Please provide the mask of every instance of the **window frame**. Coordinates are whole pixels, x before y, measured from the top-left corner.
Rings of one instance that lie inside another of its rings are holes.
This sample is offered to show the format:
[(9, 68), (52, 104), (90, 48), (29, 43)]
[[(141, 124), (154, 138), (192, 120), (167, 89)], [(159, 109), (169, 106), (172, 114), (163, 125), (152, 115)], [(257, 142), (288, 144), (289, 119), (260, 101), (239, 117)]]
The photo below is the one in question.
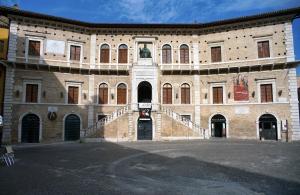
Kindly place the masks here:
[[(103, 44), (102, 42), (99, 46), (99, 53), (98, 57), (99, 55), (98, 63), (101, 64), (110, 64), (111, 62), (111, 55), (112, 49), (110, 44), (105, 42)], [(109, 47), (109, 62), (107, 63), (101, 62), (101, 47), (104, 45), (108, 45)]]
[[(129, 48), (127, 44), (123, 43), (122, 43), (118, 45), (117, 52), (117, 64), (129, 64)], [(126, 45), (127, 49), (127, 62), (125, 63), (120, 63), (119, 60), (120, 62), (119, 56), (120, 48), (122, 45)]]
[[(25, 60), (27, 63), (29, 59), (41, 59), (39, 60), (43, 59), (44, 55), (44, 39), (43, 37), (27, 36), (25, 38)], [(39, 41), (40, 43), (40, 55), (38, 56), (30, 56), (29, 53), (29, 42), (31, 41)]]
[[(110, 94), (109, 91), (110, 93), (110, 88), (107, 82), (102, 82), (98, 85), (97, 94), (97, 104), (102, 105), (106, 105), (110, 104), (110, 99), (109, 96), (110, 98)], [(100, 86), (103, 84), (107, 85), (107, 103), (105, 104), (100, 103), (100, 102), (99, 99), (100, 101), (100, 96), (99, 91), (100, 93)]]
[[(119, 82), (118, 84), (117, 82), (116, 89), (116, 98), (115, 96), (116, 99), (115, 104), (118, 105), (127, 105), (129, 100), (128, 99), (128, 94), (129, 96), (128, 91), (128, 87), (127, 83), (123, 82)], [(126, 87), (126, 100), (125, 104), (118, 104), (118, 87), (120, 84), (124, 84)]]
[[(184, 84), (183, 82), (180, 86), (180, 104), (187, 105), (193, 104), (192, 103), (192, 98), (191, 95), (192, 94), (191, 90), (192, 92), (191, 88), (191, 84), (186, 82)], [(188, 90), (189, 88), (189, 103), (183, 103), (182, 96), (182, 91), (183, 85), (188, 85), (189, 86)]]
[[(173, 64), (173, 48), (171, 44), (169, 43), (164, 43), (163, 45), (162, 43), (160, 55), (162, 56), (160, 56), (161, 64), (165, 64), (163, 65), (168, 64)], [(170, 46), (171, 58), (171, 62), (169, 63), (164, 63), (163, 60), (163, 47), (167, 45)]]
[[(191, 63), (191, 50), (189, 45), (185, 43), (181, 44), (179, 47), (178, 58), (179, 64), (188, 65), (192, 64)], [(186, 63), (182, 63), (181, 60), (181, 47), (186, 45), (188, 49), (188, 62)]]
[[(72, 105), (80, 105), (82, 100), (82, 82), (66, 82), (66, 88), (65, 92), (66, 90), (65, 100), (65, 104)], [(70, 104), (68, 101), (69, 88), (70, 86), (73, 87), (78, 87), (78, 103), (76, 104)]]
[[(226, 101), (227, 101), (226, 91), (227, 93), (226, 87), (226, 83), (224, 82), (222, 83), (211, 83), (210, 86), (210, 104), (217, 105), (223, 105), (227, 103)], [(223, 103), (219, 104), (221, 103), (215, 104), (213, 101), (213, 88), (216, 87), (222, 87), (223, 89)]]
[[(208, 51), (209, 55), (209, 62), (212, 64), (216, 64), (224, 62), (226, 62), (225, 57), (226, 59), (226, 55), (224, 49), (224, 41), (219, 41), (217, 42), (208, 42), (209, 52)], [(221, 47), (221, 61), (217, 62), (212, 62), (212, 55), (211, 51), (213, 47)]]
[[(36, 104), (41, 102), (41, 87), (42, 81), (40, 80), (24, 80), (23, 83), (23, 89), (22, 102), (28, 104)], [(36, 85), (38, 85), (37, 100), (37, 102), (26, 102), (26, 94), (27, 84)]]
[[(71, 63), (78, 63), (82, 64), (83, 60), (83, 43), (76, 42), (70, 41), (68, 41), (67, 48), (68, 46), (67, 61), (69, 66), (70, 64)], [(79, 61), (73, 60), (70, 59), (71, 55), (71, 46), (79, 46), (80, 48), (80, 59)]]
[[(277, 98), (276, 81), (275, 79), (260, 79), (256, 81), (257, 87), (257, 101), (258, 103), (267, 104), (276, 103)], [(265, 85), (263, 84), (272, 84), (272, 91), (273, 101), (271, 102), (262, 102), (261, 99), (261, 85)]]
[[(272, 45), (273, 35), (268, 35), (266, 36), (257, 36), (252, 39), (254, 39), (256, 54), (256, 58), (260, 60), (273, 58), (273, 47)], [(258, 42), (262, 42), (265, 41), (269, 41), (269, 49), (270, 57), (260, 58), (259, 59), (258, 46)]]
[[(171, 83), (167, 82), (165, 83), (163, 83), (161, 89), (161, 95), (162, 93), (161, 98), (161, 103), (165, 105), (172, 105), (174, 101), (174, 94), (173, 85)], [(163, 98), (164, 94), (164, 86), (166, 85), (170, 85), (171, 86), (170, 90), (171, 88), (171, 103), (164, 103), (164, 96)]]

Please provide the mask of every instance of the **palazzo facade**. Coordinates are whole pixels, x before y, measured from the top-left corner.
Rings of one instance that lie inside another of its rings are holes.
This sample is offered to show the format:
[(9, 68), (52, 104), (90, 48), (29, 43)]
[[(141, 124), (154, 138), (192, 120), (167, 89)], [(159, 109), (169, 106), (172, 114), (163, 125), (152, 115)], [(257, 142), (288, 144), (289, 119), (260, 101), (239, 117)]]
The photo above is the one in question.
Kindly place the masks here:
[(9, 44), (7, 58), (0, 62), (6, 68), (3, 115), (4, 123), (2, 141), (6, 143), (13, 142), (44, 142), (76, 140), (97, 141), (103, 140), (114, 141), (197, 139), (208, 139), (214, 137), (271, 140), (300, 140), (300, 132), (296, 72), (297, 62), (294, 55), (292, 21), (300, 12), (300, 8), (296, 8), (251, 16), (200, 24), (97, 24), (78, 21), (5, 7), (0, 7), (0, 13), (9, 19)]

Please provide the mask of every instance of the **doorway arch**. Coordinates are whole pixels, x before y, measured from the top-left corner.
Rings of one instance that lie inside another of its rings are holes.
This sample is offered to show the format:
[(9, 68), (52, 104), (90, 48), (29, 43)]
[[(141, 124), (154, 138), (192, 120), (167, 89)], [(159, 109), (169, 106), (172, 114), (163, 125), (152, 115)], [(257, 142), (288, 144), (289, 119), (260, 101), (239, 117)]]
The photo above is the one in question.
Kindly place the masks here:
[(269, 140), (278, 140), (278, 136), (277, 132), (278, 130), (277, 121), (276, 117), (271, 114), (263, 114), (259, 119), (259, 137), (260, 139)]
[(149, 119), (145, 120), (144, 120), (140, 118), (138, 118), (137, 127), (137, 139), (140, 140), (152, 140), (153, 138), (153, 127), (152, 118), (150, 117)]
[(22, 118), (21, 135), (21, 142), (28, 143), (37, 143), (39, 142), (40, 132), (40, 119), (37, 115), (33, 114), (27, 114)]
[(81, 122), (80, 117), (74, 114), (70, 114), (65, 118), (64, 127), (64, 140), (66, 141), (70, 141), (79, 140), (80, 138), (80, 132)]
[(214, 115), (211, 119), (211, 136), (214, 137), (226, 137), (226, 130), (227, 126), (226, 119), (223, 115), (219, 114)]
[(139, 83), (138, 88), (138, 103), (151, 103), (152, 101), (152, 86), (149, 82), (145, 81), (141, 81), (143, 82)]

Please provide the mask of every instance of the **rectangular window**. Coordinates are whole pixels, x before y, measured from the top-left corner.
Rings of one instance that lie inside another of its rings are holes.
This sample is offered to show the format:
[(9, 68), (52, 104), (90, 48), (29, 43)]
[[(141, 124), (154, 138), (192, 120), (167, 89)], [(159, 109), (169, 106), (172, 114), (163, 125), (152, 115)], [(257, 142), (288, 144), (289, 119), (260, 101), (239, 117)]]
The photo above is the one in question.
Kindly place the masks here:
[(184, 119), (187, 120), (191, 120), (191, 115), (180, 115), (183, 117), (183, 121)]
[(211, 62), (220, 62), (222, 61), (221, 52), (221, 46), (216, 46), (218, 47), (211, 47)]
[(172, 88), (170, 87), (163, 87), (163, 104), (172, 104)]
[(29, 41), (28, 55), (30, 56), (40, 56), (40, 41), (30, 40)]
[(272, 84), (262, 84), (260, 85), (261, 97), (261, 102), (273, 102), (273, 95)]
[(0, 53), (3, 53), (4, 51), (4, 40), (0, 40)]
[(269, 41), (261, 41), (257, 43), (258, 47), (258, 58), (266, 58), (270, 57), (270, 54)]
[(38, 84), (26, 84), (26, 97), (25, 101), (28, 103), (37, 103), (38, 101)]
[(81, 46), (70, 45), (70, 60), (75, 61), (80, 61), (81, 51)]
[(98, 121), (103, 119), (108, 116), (106, 115), (98, 115), (97, 119), (98, 117)]
[(223, 102), (223, 87), (213, 87), (213, 104), (222, 104)]
[(68, 103), (71, 104), (78, 104), (79, 91), (79, 87), (71, 86), (69, 86), (68, 89)]

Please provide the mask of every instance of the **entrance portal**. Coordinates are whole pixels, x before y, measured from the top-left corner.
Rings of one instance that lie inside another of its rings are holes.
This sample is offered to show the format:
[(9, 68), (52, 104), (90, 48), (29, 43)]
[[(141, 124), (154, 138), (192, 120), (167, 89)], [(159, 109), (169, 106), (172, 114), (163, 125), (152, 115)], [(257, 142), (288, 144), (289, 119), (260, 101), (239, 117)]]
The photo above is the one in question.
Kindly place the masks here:
[(40, 120), (38, 116), (34, 114), (28, 114), (22, 118), (22, 127), (21, 142), (32, 143), (38, 143), (39, 141), (40, 122)]
[(150, 120), (141, 120), (139, 117), (138, 122), (138, 133), (137, 131), (138, 137), (137, 135), (138, 140), (152, 140), (152, 121), (151, 117)]
[(138, 103), (151, 103), (152, 99), (152, 87), (150, 83), (146, 81), (141, 82), (138, 86)]
[(226, 137), (226, 121), (225, 117), (219, 114), (218, 114), (214, 116), (213, 116), (211, 120), (211, 136), (214, 137)]
[(275, 117), (273, 115), (269, 114), (263, 114), (259, 119), (259, 125), (260, 135), (260, 139), (271, 140), (277, 140), (277, 121)]

